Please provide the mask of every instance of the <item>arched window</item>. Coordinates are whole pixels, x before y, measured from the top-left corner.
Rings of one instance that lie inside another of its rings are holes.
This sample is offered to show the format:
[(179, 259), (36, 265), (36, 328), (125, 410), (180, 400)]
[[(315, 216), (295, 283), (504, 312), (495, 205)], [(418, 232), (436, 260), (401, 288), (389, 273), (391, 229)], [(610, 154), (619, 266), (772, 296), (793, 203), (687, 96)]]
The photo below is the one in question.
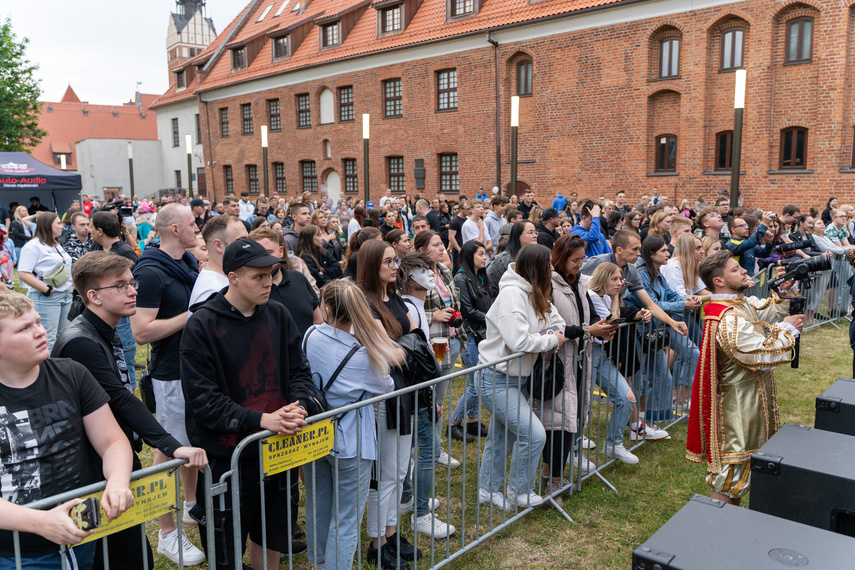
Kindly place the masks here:
[(677, 136), (672, 134), (664, 134), (656, 137), (655, 142), (655, 172), (676, 172), (677, 143)]
[(526, 59), (517, 63), (516, 94), (520, 96), (531, 96), (533, 92), (533, 64), (532, 60)]
[(320, 99), (320, 124), (333, 123), (335, 120), (335, 100), (333, 92), (329, 89), (324, 89), (320, 94), (319, 101)]
[(733, 133), (733, 130), (729, 130), (716, 133), (715, 162), (715, 170), (727, 170), (731, 169), (731, 165)]
[(680, 67), (679, 68), (680, 56), (680, 45), (681, 41), (679, 37), (668, 37), (660, 40), (659, 65), (659, 78), (675, 77), (679, 75)]
[(741, 28), (731, 28), (721, 33), (721, 70), (729, 70), (743, 68), (743, 63), (745, 29)]
[(786, 63), (803, 63), (810, 62), (812, 58), (812, 42), (814, 19), (811, 17), (795, 18), (787, 22), (786, 31)]

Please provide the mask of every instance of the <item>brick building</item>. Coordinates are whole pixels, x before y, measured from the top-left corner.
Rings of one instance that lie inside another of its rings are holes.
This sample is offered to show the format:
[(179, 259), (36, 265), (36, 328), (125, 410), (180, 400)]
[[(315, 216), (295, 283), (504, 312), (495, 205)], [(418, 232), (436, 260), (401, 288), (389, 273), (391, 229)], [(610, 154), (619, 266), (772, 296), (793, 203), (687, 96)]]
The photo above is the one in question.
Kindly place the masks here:
[[(457, 195), (508, 184), (510, 148), (509, 107), (511, 95), (521, 94), (518, 188), (528, 187), (547, 200), (559, 192), (591, 196), (625, 190), (632, 200), (656, 187), (669, 196), (714, 199), (718, 190), (729, 187), (729, 146), (732, 139), (734, 69), (744, 67), (748, 77), (743, 143), (741, 187), (746, 203), (819, 205), (831, 193), (851, 200), (855, 177), (853, 85), (846, 81), (855, 62), (855, 2), (851, 0), (694, 0), (375, 0), (253, 0), (201, 55), (187, 63), (196, 67), (190, 89), (198, 98), (209, 195), (217, 200), (233, 191), (264, 192), (260, 126), (269, 126), (270, 191), (293, 195), (304, 190), (363, 194), (362, 113), (370, 115), (370, 192), (376, 200), (388, 185), (396, 192)], [(424, 161), (424, 190), (418, 187), (416, 162)]]

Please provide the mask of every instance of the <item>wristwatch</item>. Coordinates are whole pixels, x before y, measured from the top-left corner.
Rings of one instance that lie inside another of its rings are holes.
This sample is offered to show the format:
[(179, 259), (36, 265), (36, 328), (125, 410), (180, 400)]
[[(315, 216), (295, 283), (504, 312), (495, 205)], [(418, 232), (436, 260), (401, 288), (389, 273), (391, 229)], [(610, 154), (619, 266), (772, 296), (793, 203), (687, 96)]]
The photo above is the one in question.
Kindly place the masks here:
[(51, 295), (54, 288), (50, 285), (47, 285), (48, 288), (47, 291), (42, 293), (43, 296), (47, 296), (46, 297)]

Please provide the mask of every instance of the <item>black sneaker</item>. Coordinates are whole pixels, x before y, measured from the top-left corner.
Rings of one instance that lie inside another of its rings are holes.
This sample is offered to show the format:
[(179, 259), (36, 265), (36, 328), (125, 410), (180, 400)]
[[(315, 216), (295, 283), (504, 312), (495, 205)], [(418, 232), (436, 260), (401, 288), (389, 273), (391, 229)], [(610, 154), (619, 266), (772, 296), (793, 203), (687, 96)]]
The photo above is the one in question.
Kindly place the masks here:
[[(294, 556), (307, 552), (307, 543), (300, 541), (295, 540), (291, 540), (291, 554)], [(284, 559), (288, 557), (289, 553), (288, 553), (287, 548), (285, 551), (280, 553), (280, 559)]]
[(394, 554), (399, 552), (401, 560), (414, 560), (423, 556), (422, 550), (417, 549), (402, 536), (396, 533), (389, 537), (387, 539), (386, 545), (393, 555), (393, 559), (395, 558)]
[(460, 441), (465, 441), (469, 443), (474, 442), (475, 436), (469, 433), (464, 432), (463, 428), (459, 425), (453, 425), (450, 430), (450, 434), (452, 439)]
[[(380, 564), (381, 568), (389, 570), (411, 570), (408, 562), (401, 556), (400, 565), (398, 563), (397, 556), (391, 548), (388, 548), (389, 543), (387, 541), (386, 545), (381, 546), (379, 550), (380, 556)], [(376, 568), (377, 565), (378, 551), (371, 542), (368, 547), (366, 557), (369, 564)]]
[(488, 434), (488, 428), (481, 423), (477, 421), (467, 423), (466, 431), (474, 437), (479, 435), (482, 437), (486, 437)]

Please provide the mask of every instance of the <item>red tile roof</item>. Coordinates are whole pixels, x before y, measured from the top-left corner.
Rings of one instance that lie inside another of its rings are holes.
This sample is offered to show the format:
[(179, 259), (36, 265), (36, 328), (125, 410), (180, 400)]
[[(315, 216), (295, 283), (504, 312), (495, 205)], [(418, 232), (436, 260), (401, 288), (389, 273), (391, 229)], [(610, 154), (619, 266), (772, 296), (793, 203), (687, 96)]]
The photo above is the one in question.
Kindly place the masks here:
[[(315, 26), (288, 60), (273, 62), (269, 56), (269, 45), (264, 48), (245, 70), (232, 72), (229, 57), (220, 57), (196, 91), (199, 92), (300, 68), (371, 53), (460, 36), (482, 33), (488, 30), (621, 3), (627, 0), (554, 0), (532, 4), (527, 0), (483, 0), (479, 13), (471, 17), (450, 22), (446, 22), (446, 0), (425, 0), (405, 30), (400, 34), (377, 38), (376, 10), (370, 8), (364, 12), (341, 46), (333, 49), (319, 50), (318, 26)], [(310, 16), (314, 19), (344, 12), (366, 0), (312, 0), (303, 13), (291, 11), (297, 0), (288, 0), (290, 6), (276, 19), (273, 11), (260, 22), (255, 21), (269, 2), (258, 2), (240, 30), (228, 40), (229, 44), (238, 44), (253, 37), (275, 25), (275, 30), (284, 30)], [(239, 15), (230, 26), (241, 20)]]
[(70, 85), (69, 85), (62, 98), (60, 102), (67, 103), (79, 103), (80, 101), (76, 94)]
[[(155, 113), (149, 110), (145, 114), (147, 118), (142, 118), (135, 102), (131, 102), (120, 105), (100, 105), (80, 102), (70, 85), (61, 102), (42, 102), (39, 118), (39, 127), (48, 132), (31, 153), (34, 158), (49, 165), (53, 163), (53, 152), (72, 152), (66, 165), (69, 170), (77, 170), (75, 143), (88, 138), (105, 139), (157, 140), (157, 121)], [(141, 99), (144, 109), (148, 109), (157, 96), (152, 94), (142, 94)], [(70, 102), (65, 100), (72, 97), (78, 100)]]

